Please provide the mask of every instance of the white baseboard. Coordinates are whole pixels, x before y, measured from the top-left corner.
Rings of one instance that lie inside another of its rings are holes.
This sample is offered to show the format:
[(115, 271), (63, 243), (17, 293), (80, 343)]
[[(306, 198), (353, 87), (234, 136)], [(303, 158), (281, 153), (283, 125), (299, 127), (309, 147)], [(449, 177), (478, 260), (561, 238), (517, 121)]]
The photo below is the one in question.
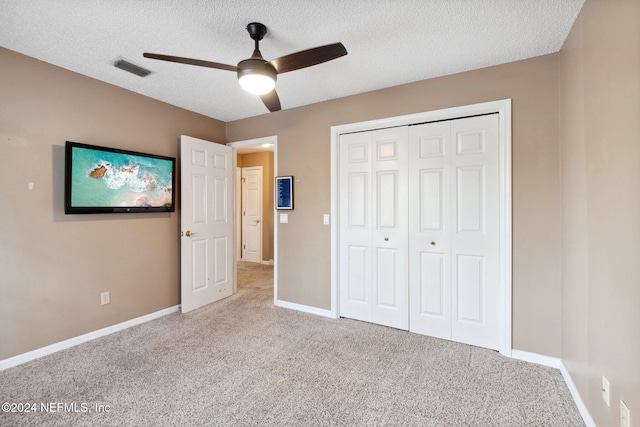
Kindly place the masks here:
[(314, 307), (293, 303), (281, 300), (277, 300), (275, 304), (276, 306), (280, 307), (308, 313), (317, 315), (325, 317), (335, 318), (334, 314), (329, 310), (321, 309)]
[(514, 349), (513, 348), (511, 357), (515, 359), (529, 362), (551, 367), (556, 369), (560, 369), (561, 365), (561, 360), (558, 358), (528, 352)]
[(560, 363), (560, 370), (567, 385), (570, 391), (574, 401), (587, 427), (597, 427), (589, 412), (576, 387), (568, 371), (562, 361)]
[(576, 405), (587, 427), (597, 427), (591, 416), (574, 383), (568, 371), (564, 365), (561, 359), (513, 349), (512, 352), (512, 358), (542, 365), (554, 368), (560, 370), (562, 375)]
[(181, 305), (177, 305), (165, 309), (136, 318), (114, 325), (85, 334), (50, 345), (0, 361), (0, 371), (37, 359), (42, 357), (86, 342), (101, 337), (156, 319), (175, 312), (179, 311)]
[(266, 265), (272, 265), (270, 266), (274, 265), (274, 263), (273, 259), (269, 260), (263, 260), (262, 259), (261, 264)]

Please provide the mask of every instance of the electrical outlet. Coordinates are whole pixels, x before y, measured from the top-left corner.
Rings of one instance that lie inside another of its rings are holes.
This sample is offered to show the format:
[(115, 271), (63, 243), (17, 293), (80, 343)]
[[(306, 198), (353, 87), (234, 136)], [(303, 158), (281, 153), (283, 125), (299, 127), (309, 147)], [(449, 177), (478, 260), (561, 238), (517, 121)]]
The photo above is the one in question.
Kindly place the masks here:
[(624, 401), (620, 400), (620, 427), (631, 427), (631, 420), (630, 411), (628, 407), (626, 405)]
[(105, 292), (101, 293), (101, 305), (105, 305), (110, 303), (110, 292)]
[(603, 375), (602, 380), (602, 397), (605, 402), (609, 407), (610, 405), (610, 385), (608, 380)]

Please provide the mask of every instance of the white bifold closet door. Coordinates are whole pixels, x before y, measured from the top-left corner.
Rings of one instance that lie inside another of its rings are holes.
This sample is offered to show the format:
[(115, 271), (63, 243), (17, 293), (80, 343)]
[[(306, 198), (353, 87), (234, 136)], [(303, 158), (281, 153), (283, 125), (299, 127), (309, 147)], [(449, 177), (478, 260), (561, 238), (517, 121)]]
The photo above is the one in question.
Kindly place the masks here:
[(498, 350), (501, 329), (499, 281), (499, 185), (498, 148), (498, 114), (489, 115), (413, 126), (409, 127), (409, 153), (410, 311), (410, 331)]
[(339, 151), (339, 311), (341, 316), (408, 330), (418, 333), (499, 350), (501, 325), (500, 272), (499, 246), (500, 238), (498, 140), (498, 114), (341, 135)]
[(351, 318), (408, 330), (408, 192), (407, 145), (408, 129), (403, 127), (341, 135), (340, 140), (340, 271), (340, 316)]

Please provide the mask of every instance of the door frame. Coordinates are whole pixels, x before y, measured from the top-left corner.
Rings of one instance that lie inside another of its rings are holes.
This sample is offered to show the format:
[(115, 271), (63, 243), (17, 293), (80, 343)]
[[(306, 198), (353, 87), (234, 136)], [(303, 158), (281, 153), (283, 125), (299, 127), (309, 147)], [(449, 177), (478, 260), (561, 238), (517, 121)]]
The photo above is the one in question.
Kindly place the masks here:
[(373, 130), (390, 127), (403, 126), (443, 120), (450, 120), (470, 116), (495, 113), (499, 113), (499, 166), (500, 186), (499, 190), (500, 234), (500, 247), (499, 251), (500, 261), (500, 288), (501, 326), (500, 353), (511, 358), (512, 346), (512, 187), (511, 153), (512, 145), (511, 112), (511, 98), (495, 101), (437, 110), (407, 115), (348, 124), (331, 127), (330, 155), (331, 159), (331, 214), (334, 219), (331, 224), (331, 317), (339, 318), (339, 220), (339, 170), (338, 147), (341, 134)]
[[(273, 170), (274, 178), (278, 173), (278, 139), (276, 135), (270, 136), (232, 142), (228, 142), (226, 145), (233, 148), (233, 167), (237, 174), (238, 169), (237, 164), (237, 149), (239, 148), (260, 146), (264, 144), (273, 144), (274, 148), (273, 153)], [(274, 305), (277, 305), (278, 299), (278, 286), (277, 282), (278, 274), (278, 226), (277, 215), (274, 214), (273, 225), (274, 234), (273, 239), (273, 275), (274, 297)], [(236, 211), (234, 215), (235, 221), (238, 221), (238, 217), (239, 212)]]

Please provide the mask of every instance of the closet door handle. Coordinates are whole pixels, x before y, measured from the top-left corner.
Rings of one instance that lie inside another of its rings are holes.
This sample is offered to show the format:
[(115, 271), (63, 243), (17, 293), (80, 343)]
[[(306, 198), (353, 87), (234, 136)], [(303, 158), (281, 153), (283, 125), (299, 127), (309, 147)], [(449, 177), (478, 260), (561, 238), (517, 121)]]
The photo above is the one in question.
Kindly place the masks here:
[(436, 245), (436, 242), (434, 241), (433, 240), (430, 244), (434, 246)]
[(384, 238), (385, 241), (389, 241), (389, 238), (387, 237)]

